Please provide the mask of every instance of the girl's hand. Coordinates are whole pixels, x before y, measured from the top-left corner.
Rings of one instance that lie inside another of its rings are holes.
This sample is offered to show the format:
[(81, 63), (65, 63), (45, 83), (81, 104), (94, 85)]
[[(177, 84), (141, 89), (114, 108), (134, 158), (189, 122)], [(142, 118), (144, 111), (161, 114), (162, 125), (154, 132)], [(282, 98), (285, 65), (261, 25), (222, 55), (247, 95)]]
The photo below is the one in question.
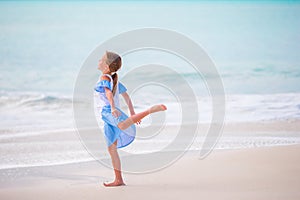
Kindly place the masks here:
[(112, 115), (116, 118), (120, 116), (121, 114), (121, 112), (116, 109), (112, 109), (111, 111)]
[[(136, 122), (137, 125), (141, 124), (141, 120), (140, 120)], [(131, 116), (136, 114), (135, 113), (133, 110), (131, 113)]]

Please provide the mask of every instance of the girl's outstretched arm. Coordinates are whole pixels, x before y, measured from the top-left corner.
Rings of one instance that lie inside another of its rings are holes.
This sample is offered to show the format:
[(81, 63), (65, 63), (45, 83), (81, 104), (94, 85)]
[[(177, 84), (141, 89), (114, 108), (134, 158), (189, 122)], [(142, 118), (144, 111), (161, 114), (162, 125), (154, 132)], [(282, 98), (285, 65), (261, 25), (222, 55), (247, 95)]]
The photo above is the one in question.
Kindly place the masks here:
[(122, 95), (125, 101), (128, 106), (130, 113), (130, 115), (134, 115), (135, 113), (131, 99), (127, 92), (123, 92), (125, 93), (122, 93)]
[[(123, 92), (122, 95), (125, 101), (128, 106), (130, 113), (131, 117), (133, 115), (135, 115), (135, 113), (133, 105), (130, 97), (127, 92)], [(141, 121), (136, 122), (139, 124), (140, 124)]]
[[(117, 117), (121, 115), (121, 113), (116, 109), (114, 100), (112, 91), (109, 89), (105, 87), (105, 92), (107, 99), (108, 99), (111, 106), (111, 112), (113, 116)], [(108, 78), (104, 76), (103, 75), (102, 80), (108, 80)]]

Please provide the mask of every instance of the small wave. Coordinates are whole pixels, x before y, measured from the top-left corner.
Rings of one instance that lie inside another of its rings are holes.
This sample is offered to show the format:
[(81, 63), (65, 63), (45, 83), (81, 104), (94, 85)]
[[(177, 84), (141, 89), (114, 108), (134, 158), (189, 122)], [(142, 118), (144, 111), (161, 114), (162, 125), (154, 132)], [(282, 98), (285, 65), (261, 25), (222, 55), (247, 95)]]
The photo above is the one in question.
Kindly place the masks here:
[(27, 92), (23, 93), (17, 92), (3, 92), (3, 90), (0, 94), (1, 94), (0, 101), (1, 105), (7, 107), (27, 107), (46, 106), (50, 106), (51, 108), (55, 107), (70, 106), (72, 105), (72, 97), (70, 97), (62, 95), (57, 94), (55, 95), (40, 93), (31, 93)]
[(300, 74), (299, 69), (295, 68), (296, 69), (284, 70), (287, 68), (283, 67), (282, 68), (266, 67), (257, 67), (252, 69), (252, 74), (271, 75), (276, 75), (288, 77), (300, 77)]
[(33, 106), (42, 105), (48, 106), (49, 105), (53, 105), (60, 106), (70, 104), (72, 103), (72, 100), (69, 98), (64, 97), (60, 97), (45, 95), (41, 95), (41, 96), (35, 99), (27, 99), (22, 102), (21, 105)]
[(0, 170), (5, 170), (9, 169), (22, 168), (39, 167), (45, 167), (54, 166), (70, 164), (77, 164), (81, 163), (90, 162), (96, 160), (93, 158), (84, 158), (80, 159), (73, 159), (68, 160), (64, 159), (64, 160), (49, 162), (39, 162), (35, 163), (19, 164), (1, 164), (0, 166)]
[(0, 143), (2, 139), (3, 140), (10, 139), (23, 138), (27, 138), (32, 136), (36, 136), (50, 134), (62, 132), (63, 133), (70, 132), (74, 132), (77, 130), (69, 128), (64, 128), (66, 129), (59, 129), (49, 130), (39, 131), (21, 132), (17, 132), (14, 130), (0, 130)]

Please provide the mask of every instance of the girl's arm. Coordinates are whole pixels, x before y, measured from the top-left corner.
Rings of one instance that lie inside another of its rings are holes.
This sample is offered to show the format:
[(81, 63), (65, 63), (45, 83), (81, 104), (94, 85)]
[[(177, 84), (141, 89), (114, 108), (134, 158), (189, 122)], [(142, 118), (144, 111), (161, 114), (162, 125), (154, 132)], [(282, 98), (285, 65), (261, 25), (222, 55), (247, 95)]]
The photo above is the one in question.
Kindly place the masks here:
[[(125, 101), (128, 106), (130, 113), (131, 116), (135, 114), (135, 113), (131, 99), (127, 92), (123, 92), (122, 95)], [(140, 124), (141, 122), (142, 121), (138, 121), (137, 124)]]
[(125, 93), (122, 93), (122, 95), (125, 101), (128, 106), (130, 113), (130, 115), (134, 115), (135, 113), (131, 99), (127, 92), (123, 92)]
[[(121, 115), (121, 113), (116, 109), (115, 105), (112, 91), (110, 89), (105, 87), (105, 93), (108, 100), (111, 106), (111, 112), (113, 116), (117, 117)], [(109, 80), (108, 77), (103, 76), (102, 79), (103, 80)]]

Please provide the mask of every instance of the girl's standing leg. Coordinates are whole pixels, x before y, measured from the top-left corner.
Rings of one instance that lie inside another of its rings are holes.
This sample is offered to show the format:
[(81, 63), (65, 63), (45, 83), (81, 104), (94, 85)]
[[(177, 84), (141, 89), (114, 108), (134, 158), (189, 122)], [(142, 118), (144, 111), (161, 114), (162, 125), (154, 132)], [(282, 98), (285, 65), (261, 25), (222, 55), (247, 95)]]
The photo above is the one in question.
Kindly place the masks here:
[[(111, 183), (105, 184), (107, 183), (102, 183), (107, 187), (112, 186), (116, 186), (125, 185), (121, 173), (121, 164), (119, 156), (117, 150), (117, 139), (112, 145), (108, 147), (108, 150), (110, 154), (112, 160), (112, 164), (114, 168), (115, 176), (115, 181)], [(139, 121), (148, 115), (155, 112), (163, 111), (167, 109), (165, 105), (155, 105), (145, 111), (133, 115), (122, 122), (119, 123), (118, 126), (121, 130), (125, 130), (126, 129), (133, 124)]]
[(108, 150), (110, 154), (112, 160), (112, 164), (114, 168), (115, 175), (115, 179), (114, 182), (108, 183), (103, 183), (103, 185), (107, 187), (112, 186), (118, 186), (125, 185), (125, 184), (122, 177), (121, 170), (121, 164), (119, 156), (117, 150), (117, 139), (112, 145), (108, 147)]

